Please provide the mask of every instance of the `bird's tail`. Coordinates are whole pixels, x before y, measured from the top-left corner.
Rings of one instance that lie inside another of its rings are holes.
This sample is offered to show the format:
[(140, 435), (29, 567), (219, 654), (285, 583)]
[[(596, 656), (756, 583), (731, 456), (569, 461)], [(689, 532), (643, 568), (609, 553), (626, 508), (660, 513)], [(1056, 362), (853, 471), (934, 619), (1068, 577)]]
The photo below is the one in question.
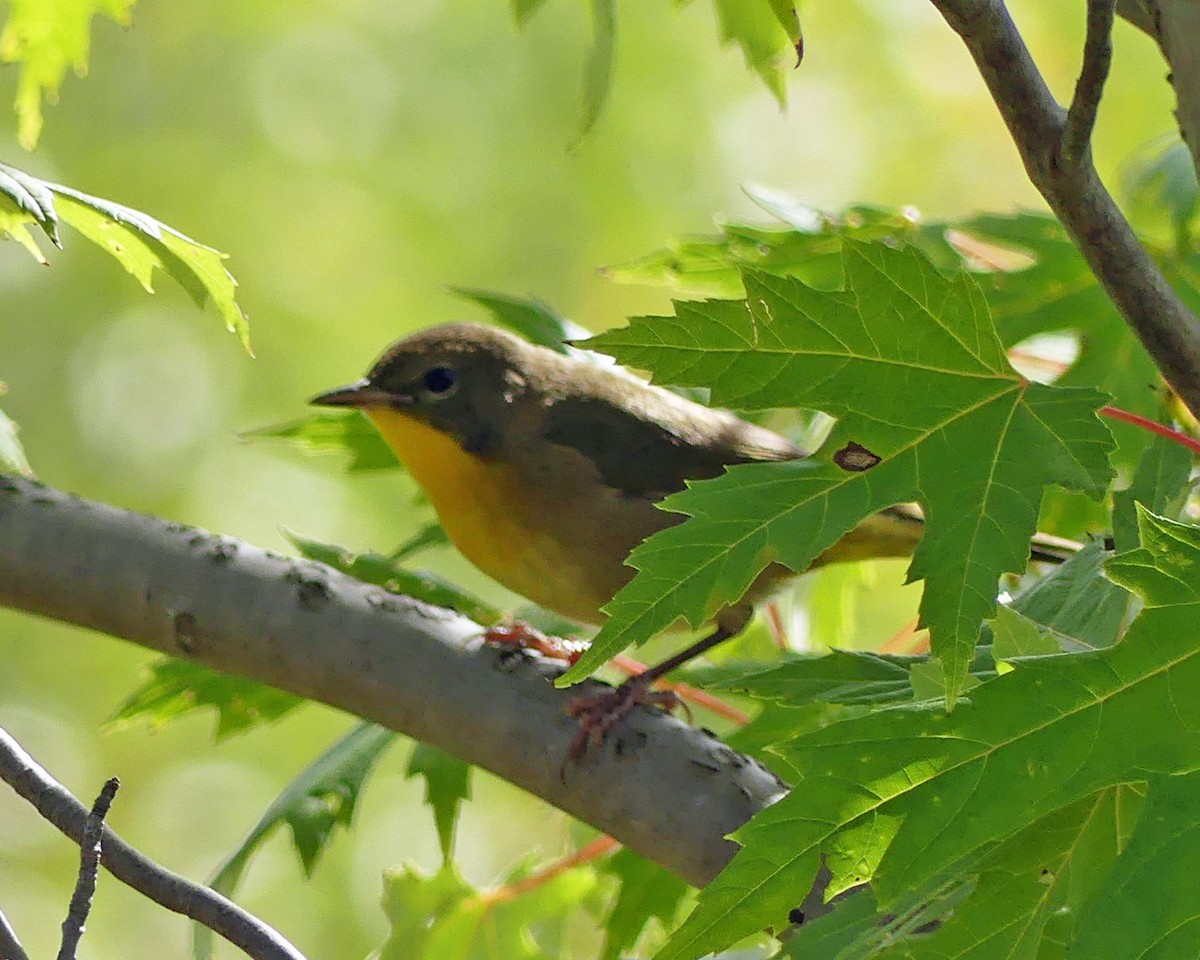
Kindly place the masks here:
[[(913, 552), (924, 531), (924, 518), (917, 504), (901, 504), (880, 512), (863, 521), (817, 559), (812, 567), (834, 563), (877, 558), (908, 556)], [(1049, 563), (1062, 563), (1084, 546), (1076, 541), (1038, 532), (1031, 540), (1029, 559)]]

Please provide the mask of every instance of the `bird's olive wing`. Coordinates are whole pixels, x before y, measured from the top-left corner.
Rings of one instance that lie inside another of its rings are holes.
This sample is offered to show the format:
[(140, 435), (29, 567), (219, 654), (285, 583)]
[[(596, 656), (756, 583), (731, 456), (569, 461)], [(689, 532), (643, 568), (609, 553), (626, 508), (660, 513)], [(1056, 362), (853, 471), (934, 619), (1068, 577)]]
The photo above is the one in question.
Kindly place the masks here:
[(555, 403), (548, 412), (544, 435), (550, 442), (573, 448), (591, 460), (606, 484), (627, 494), (657, 499), (684, 487), (684, 481), (717, 477), (727, 465), (754, 461), (792, 459), (801, 453), (780, 437), (738, 420), (714, 437), (698, 440), (685, 429), (676, 430), (656, 421), (645, 419), (603, 400), (567, 399)]

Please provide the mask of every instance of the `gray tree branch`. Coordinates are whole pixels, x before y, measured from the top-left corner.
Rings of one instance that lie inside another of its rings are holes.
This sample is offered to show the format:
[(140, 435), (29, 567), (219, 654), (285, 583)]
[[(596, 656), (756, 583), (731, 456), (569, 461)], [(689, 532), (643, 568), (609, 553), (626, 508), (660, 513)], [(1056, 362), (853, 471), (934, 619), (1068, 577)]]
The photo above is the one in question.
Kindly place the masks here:
[(2, 911), (0, 911), (0, 960), (29, 960), (28, 956), (24, 950), (17, 936)]
[[(112, 875), (166, 908), (196, 920), (241, 948), (256, 960), (304, 960), (303, 955), (274, 930), (214, 891), (177, 876), (144, 856), (126, 843), (102, 822), (101, 863)], [(5, 731), (0, 730), (0, 778), (37, 809), (44, 818), (82, 847), (88, 842), (90, 811), (34, 761)], [(13, 960), (6, 951), (0, 954), (0, 960)], [(0, 949), (5, 947), (3, 933), (0, 929)], [(64, 945), (68, 939), (64, 924)]]
[[(1200, 415), (1200, 320), (1187, 308), (1141, 244), (1097, 174), (1088, 149), (1072, 156), (1063, 150), (1068, 114), (1052, 95), (1001, 0), (931, 0), (949, 24), (960, 35), (971, 54), (1013, 138), (1030, 179), (1069, 232), (1096, 277), (1176, 392), (1194, 414)], [(1089, 0), (1091, 7), (1108, 4), (1108, 0)], [(1084, 72), (1092, 71), (1095, 64), (1085, 63)]]
[(1194, 0), (1141, 0), (1147, 9), (1151, 27), (1151, 34), (1157, 41), (1170, 68), (1169, 77), (1176, 95), (1176, 117), (1181, 134), (1191, 153), (1195, 167), (1200, 176), (1200, 5)]
[(119, 780), (114, 776), (106, 782), (86, 818), (80, 845), (80, 864), (76, 885), (71, 898), (67, 916), (62, 925), (62, 938), (57, 960), (75, 960), (78, 945), (84, 931), (96, 888), (101, 857), (104, 831), (104, 820), (119, 787)]
[(653, 710), (636, 710), (604, 743), (560, 776), (562, 762), (577, 727), (564, 708), (576, 691), (556, 690), (549, 680), (561, 667), (548, 661), (483, 645), (480, 626), (464, 617), (365, 585), (320, 564), (279, 556), (245, 543), (76, 498), (20, 478), (0, 475), (0, 604), (88, 627), (335, 706), (432, 744), (491, 771), (603, 831), (697, 886), (709, 882), (737, 849), (725, 836), (783, 793), (785, 785), (759, 764), (730, 750), (710, 734)]

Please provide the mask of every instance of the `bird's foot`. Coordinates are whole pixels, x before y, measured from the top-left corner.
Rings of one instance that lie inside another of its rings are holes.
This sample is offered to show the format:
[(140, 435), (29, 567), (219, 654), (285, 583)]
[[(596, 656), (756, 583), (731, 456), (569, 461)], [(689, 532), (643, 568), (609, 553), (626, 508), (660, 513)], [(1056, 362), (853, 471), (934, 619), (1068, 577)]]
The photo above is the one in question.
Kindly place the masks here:
[(579, 720), (579, 727), (567, 751), (566, 763), (576, 762), (591, 748), (600, 746), (609, 732), (637, 706), (657, 707), (667, 712), (681, 706), (691, 719), (690, 710), (673, 690), (655, 690), (650, 687), (651, 682), (635, 675), (617, 687), (573, 698), (568, 704), (567, 713)]
[(550, 636), (522, 621), (501, 622), (487, 629), (483, 636), (484, 642), (499, 646), (506, 646), (534, 650), (546, 658), (563, 661), (572, 666), (580, 656), (588, 644)]

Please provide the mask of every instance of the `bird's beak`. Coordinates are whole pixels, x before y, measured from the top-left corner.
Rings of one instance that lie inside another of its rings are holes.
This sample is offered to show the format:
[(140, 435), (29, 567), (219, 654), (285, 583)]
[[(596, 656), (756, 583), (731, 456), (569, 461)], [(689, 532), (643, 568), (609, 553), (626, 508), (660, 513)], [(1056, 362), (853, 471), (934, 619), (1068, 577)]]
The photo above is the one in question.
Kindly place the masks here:
[(308, 403), (315, 405), (365, 408), (382, 406), (389, 407), (404, 405), (406, 399), (375, 386), (366, 378), (352, 384), (321, 393), (311, 398)]

